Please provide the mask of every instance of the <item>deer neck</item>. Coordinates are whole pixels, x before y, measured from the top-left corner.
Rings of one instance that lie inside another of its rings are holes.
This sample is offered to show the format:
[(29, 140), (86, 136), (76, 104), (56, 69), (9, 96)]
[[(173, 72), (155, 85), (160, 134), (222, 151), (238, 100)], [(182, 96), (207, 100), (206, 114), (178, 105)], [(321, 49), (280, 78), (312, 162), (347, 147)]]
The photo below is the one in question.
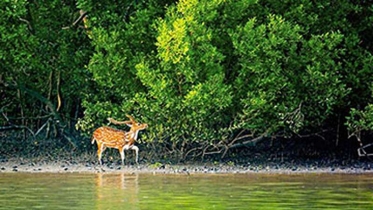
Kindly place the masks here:
[(129, 133), (129, 137), (130, 139), (134, 139), (136, 141), (138, 137), (139, 130), (136, 130), (132, 131), (132, 129)]

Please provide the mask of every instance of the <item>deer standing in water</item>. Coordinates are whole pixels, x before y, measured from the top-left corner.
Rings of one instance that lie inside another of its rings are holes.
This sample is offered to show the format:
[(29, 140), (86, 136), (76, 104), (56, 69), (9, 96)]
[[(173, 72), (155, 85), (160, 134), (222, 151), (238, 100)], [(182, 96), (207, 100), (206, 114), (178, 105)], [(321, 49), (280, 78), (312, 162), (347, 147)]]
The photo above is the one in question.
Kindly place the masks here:
[(125, 156), (124, 154), (124, 150), (128, 150), (130, 149), (136, 151), (136, 162), (138, 165), (138, 156), (139, 148), (136, 146), (134, 144), (138, 137), (138, 132), (147, 128), (148, 126), (147, 124), (143, 124), (136, 122), (134, 118), (128, 115), (125, 115), (131, 120), (127, 121), (118, 121), (111, 118), (108, 118), (109, 121), (114, 124), (125, 124), (130, 127), (130, 131), (127, 132), (120, 130), (104, 126), (97, 129), (93, 132), (92, 145), (96, 141), (98, 149), (97, 151), (98, 159), (101, 166), (102, 162), (101, 160), (102, 154), (106, 148), (115, 148), (119, 150), (121, 156), (122, 164), (124, 164), (124, 160)]

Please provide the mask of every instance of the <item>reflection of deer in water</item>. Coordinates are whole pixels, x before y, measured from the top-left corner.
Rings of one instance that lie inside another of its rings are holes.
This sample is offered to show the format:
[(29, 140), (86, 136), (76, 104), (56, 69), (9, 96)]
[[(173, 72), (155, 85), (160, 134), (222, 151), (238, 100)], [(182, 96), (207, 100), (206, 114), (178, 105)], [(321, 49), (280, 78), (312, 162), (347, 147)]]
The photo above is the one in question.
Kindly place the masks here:
[(115, 148), (119, 150), (121, 156), (122, 164), (124, 164), (124, 160), (125, 156), (124, 154), (124, 150), (128, 150), (130, 149), (136, 151), (136, 163), (138, 163), (138, 155), (139, 149), (134, 144), (138, 137), (138, 132), (147, 128), (149, 126), (146, 124), (141, 124), (135, 121), (133, 117), (126, 115), (130, 120), (128, 121), (118, 121), (111, 118), (108, 118), (109, 121), (114, 124), (125, 124), (132, 128), (127, 132), (104, 126), (97, 129), (93, 132), (92, 144), (96, 141), (98, 149), (97, 152), (99, 162), (102, 166), (102, 162), (101, 160), (102, 156), (102, 152), (107, 148)]
[(98, 209), (111, 209), (115, 208), (116, 203), (122, 207), (124, 201), (126, 204), (126, 209), (138, 209), (139, 201), (138, 195), (139, 189), (138, 174), (132, 174), (120, 173), (112, 174), (98, 173), (95, 180), (96, 182), (96, 192), (97, 200), (96, 204)]

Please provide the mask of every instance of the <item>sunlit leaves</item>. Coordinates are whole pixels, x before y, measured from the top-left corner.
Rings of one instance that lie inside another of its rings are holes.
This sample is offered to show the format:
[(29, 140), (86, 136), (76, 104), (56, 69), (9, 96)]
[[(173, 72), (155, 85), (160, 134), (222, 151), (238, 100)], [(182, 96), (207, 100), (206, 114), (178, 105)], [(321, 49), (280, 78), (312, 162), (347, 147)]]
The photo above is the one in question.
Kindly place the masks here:
[[(287, 21), (279, 16), (269, 15), (267, 24), (257, 24), (255, 18), (251, 19), (245, 24), (230, 32), (241, 67), (234, 86), (240, 93), (248, 95), (242, 97), (244, 111), (242, 116), (246, 121), (246, 126), (250, 127), (262, 125), (262, 130), (272, 129), (289, 128), (294, 132), (298, 132), (304, 125), (318, 125), (326, 119), (332, 112), (331, 108), (338, 104), (348, 92), (342, 83), (338, 70), (339, 66), (334, 61), (343, 54), (336, 46), (341, 43), (343, 36), (338, 33), (327, 33), (322, 35), (312, 36), (308, 41), (304, 34), (304, 29), (300, 26)], [(300, 108), (300, 112), (306, 117), (297, 118), (301, 122), (290, 121), (281, 116), (290, 115)]]
[[(202, 136), (213, 138), (216, 131), (209, 126), (216, 124), (216, 121), (204, 121), (207, 116), (215, 115), (220, 116), (219, 111), (229, 106), (231, 102), (231, 95), (229, 86), (224, 84), (224, 76), (223, 69), (220, 63), (223, 59), (222, 55), (212, 43), (212, 32), (203, 22), (204, 16), (201, 16), (200, 12), (205, 9), (201, 3), (196, 1), (182, 1), (174, 7), (170, 7), (164, 19), (159, 20), (157, 42), (159, 63), (155, 62), (145, 62), (137, 65), (138, 75), (143, 83), (148, 89), (152, 102), (150, 110), (154, 111), (156, 110), (161, 113), (155, 116), (163, 123), (162, 132), (165, 135), (172, 135), (171, 139), (179, 143), (183, 139), (188, 136), (189, 138), (185, 141), (199, 141)], [(162, 109), (157, 108), (162, 105)]]
[[(161, 23), (161, 30), (160, 34), (157, 39), (157, 44), (159, 48), (160, 57), (166, 62), (171, 61), (175, 64), (179, 63), (181, 59), (183, 59), (190, 48), (189, 43), (184, 40), (187, 35), (186, 27), (186, 23), (185, 19), (178, 19), (172, 24), (172, 28), (169, 30), (166, 23)], [(187, 59), (189, 58), (184, 58)]]

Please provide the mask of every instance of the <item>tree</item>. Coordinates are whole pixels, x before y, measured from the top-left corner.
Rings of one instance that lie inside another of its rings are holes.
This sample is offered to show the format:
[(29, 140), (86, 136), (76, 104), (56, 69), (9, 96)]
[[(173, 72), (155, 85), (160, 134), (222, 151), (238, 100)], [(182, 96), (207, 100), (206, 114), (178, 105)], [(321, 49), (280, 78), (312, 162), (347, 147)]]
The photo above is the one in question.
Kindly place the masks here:
[(93, 75), (97, 92), (93, 91), (86, 95), (84, 102), (85, 114), (79, 125), (83, 129), (89, 130), (110, 116), (119, 118), (128, 112), (149, 123), (149, 132), (143, 138), (157, 151), (168, 152), (179, 157), (197, 156), (221, 152), (223, 157), (229, 149), (246, 146), (267, 138), (282, 138), (320, 136), (326, 131), (336, 135), (350, 109), (360, 104), (358, 97), (363, 90), (363, 100), (372, 101), (366, 89), (372, 82), (366, 78), (371, 78), (371, 42), (366, 37), (372, 29), (368, 22), (372, 18), (371, 3), (343, 1), (333, 2), (317, 2), (306, 0), (291, 2), (243, 0), (234, 1), (181, 0), (177, 2), (153, 2), (124, 1), (117, 5), (80, 1), (80, 8), (89, 14), (90, 37), (96, 49), (88, 68)]
[(2, 11), (0, 17), (1, 21), (0, 28), (2, 36), (0, 54), (1, 69), (2, 73), (0, 79), (3, 99), (0, 103), (2, 116), (1, 120), (2, 130), (11, 130), (21, 128), (29, 131), (22, 137), (26, 140), (29, 135), (36, 142), (44, 138), (36, 138), (39, 134), (44, 133), (47, 139), (52, 133), (54, 137), (65, 137), (73, 144), (77, 143), (69, 137), (72, 130), (68, 130), (81, 111), (79, 99), (84, 91), (89, 86), (86, 79), (88, 74), (84, 67), (88, 60), (90, 53), (90, 44), (83, 28), (78, 27), (81, 23), (72, 24), (79, 15), (78, 11), (75, 7), (74, 1), (56, 1), (40, 2), (18, 1), (1, 1), (0, 6)]

